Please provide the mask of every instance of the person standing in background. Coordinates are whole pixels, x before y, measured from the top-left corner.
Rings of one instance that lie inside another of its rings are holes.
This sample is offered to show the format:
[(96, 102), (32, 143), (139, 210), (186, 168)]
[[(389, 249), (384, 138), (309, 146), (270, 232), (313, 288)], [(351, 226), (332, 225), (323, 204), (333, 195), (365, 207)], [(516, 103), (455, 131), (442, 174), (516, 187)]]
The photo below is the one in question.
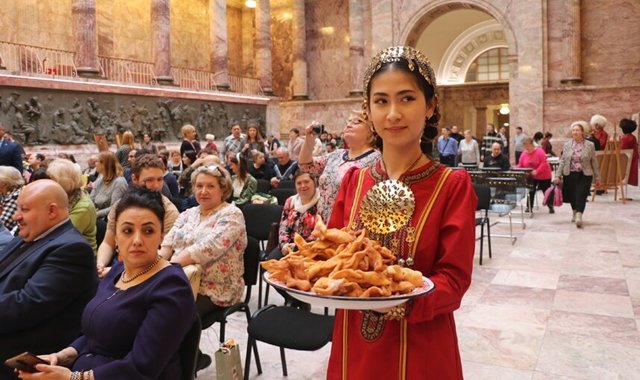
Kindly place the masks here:
[(492, 123), (488, 123), (486, 127), (486, 131), (480, 147), (481, 160), (485, 161), (485, 157), (491, 154), (493, 143), (502, 143), (496, 132), (495, 127)]
[(516, 126), (516, 133), (513, 139), (513, 144), (515, 155), (515, 162), (518, 163), (519, 161), (520, 156), (524, 150), (524, 144), (523, 146), (524, 141), (527, 137), (527, 135), (523, 133), (523, 131), (522, 127), (518, 126), (517, 128)]
[(438, 140), (437, 145), (438, 150), (441, 163), (447, 166), (452, 167), (456, 165), (455, 161), (458, 153), (458, 142), (454, 138), (450, 137), (450, 132), (449, 128), (442, 128), (442, 138)]
[[(287, 146), (287, 150), (291, 160), (296, 161), (299, 159), (299, 155), (303, 145), (304, 141), (300, 136), (300, 132), (298, 128), (291, 128), (289, 135), (289, 141)], [(277, 149), (274, 155), (277, 155)]]

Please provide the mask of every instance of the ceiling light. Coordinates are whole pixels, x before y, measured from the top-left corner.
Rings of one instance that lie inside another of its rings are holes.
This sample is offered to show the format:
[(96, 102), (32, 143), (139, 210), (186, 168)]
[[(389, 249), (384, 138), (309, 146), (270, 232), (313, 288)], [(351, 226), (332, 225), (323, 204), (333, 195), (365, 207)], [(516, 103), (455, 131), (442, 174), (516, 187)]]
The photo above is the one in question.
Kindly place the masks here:
[(499, 113), (502, 115), (508, 115), (510, 113), (509, 104), (501, 104), (501, 108), (499, 109)]
[(246, 0), (245, 2), (245, 6), (249, 8), (256, 8), (256, 0)]

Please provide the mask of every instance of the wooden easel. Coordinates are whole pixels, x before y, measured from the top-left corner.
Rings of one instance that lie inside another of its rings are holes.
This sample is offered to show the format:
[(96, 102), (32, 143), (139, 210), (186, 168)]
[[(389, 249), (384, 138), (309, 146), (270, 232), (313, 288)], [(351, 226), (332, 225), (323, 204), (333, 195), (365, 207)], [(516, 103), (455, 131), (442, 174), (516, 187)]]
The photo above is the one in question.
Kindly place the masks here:
[[(621, 199), (623, 204), (627, 203), (624, 193), (624, 176), (621, 171), (620, 146), (620, 142), (616, 131), (614, 130), (613, 138), (607, 142), (601, 164), (601, 177), (603, 178), (602, 185), (605, 192), (610, 188), (614, 188), (614, 200), (617, 200), (618, 188), (620, 186)], [(615, 170), (615, 178), (612, 183), (609, 181), (610, 173)], [(595, 200), (596, 192), (594, 191), (592, 198), (592, 202)]]

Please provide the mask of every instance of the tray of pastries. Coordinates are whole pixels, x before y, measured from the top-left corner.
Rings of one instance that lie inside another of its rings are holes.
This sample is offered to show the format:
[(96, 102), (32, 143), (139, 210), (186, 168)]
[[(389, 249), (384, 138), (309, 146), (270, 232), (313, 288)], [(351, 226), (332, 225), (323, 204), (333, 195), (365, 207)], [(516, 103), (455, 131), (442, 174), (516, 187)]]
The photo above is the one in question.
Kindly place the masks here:
[(306, 241), (299, 235), (295, 235), (294, 240), (297, 250), (293, 250), (279, 260), (269, 260), (260, 264), (267, 271), (264, 276), (266, 282), (275, 287), (283, 290), (298, 300), (318, 306), (357, 310), (383, 309), (398, 305), (410, 299), (426, 295), (435, 290), (433, 282), (416, 270), (396, 265), (396, 256), (388, 249), (376, 241), (368, 238), (365, 230), (351, 231), (344, 229), (328, 229), (319, 217), (312, 235), (316, 240)]

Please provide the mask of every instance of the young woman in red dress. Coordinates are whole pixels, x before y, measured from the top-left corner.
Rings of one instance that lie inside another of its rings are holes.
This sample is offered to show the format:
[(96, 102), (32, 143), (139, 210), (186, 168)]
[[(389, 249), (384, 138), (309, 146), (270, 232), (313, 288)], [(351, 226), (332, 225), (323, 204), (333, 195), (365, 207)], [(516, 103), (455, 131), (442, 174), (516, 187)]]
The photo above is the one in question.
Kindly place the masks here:
[(398, 263), (420, 271), (435, 283), (435, 292), (390, 309), (361, 311), (337, 310), (327, 379), (462, 379), (462, 369), (453, 314), (470, 284), (475, 244), (475, 212), (477, 199), (466, 171), (453, 171), (433, 161), (429, 156), (439, 117), (435, 76), (428, 60), (421, 52), (409, 47), (390, 47), (379, 53), (373, 60), (365, 76), (363, 110), (377, 136), (378, 147), (382, 150), (382, 158), (372, 167), (351, 170), (346, 174), (338, 195), (329, 225), (335, 227), (365, 228), (370, 237), (380, 241), (397, 255)]

